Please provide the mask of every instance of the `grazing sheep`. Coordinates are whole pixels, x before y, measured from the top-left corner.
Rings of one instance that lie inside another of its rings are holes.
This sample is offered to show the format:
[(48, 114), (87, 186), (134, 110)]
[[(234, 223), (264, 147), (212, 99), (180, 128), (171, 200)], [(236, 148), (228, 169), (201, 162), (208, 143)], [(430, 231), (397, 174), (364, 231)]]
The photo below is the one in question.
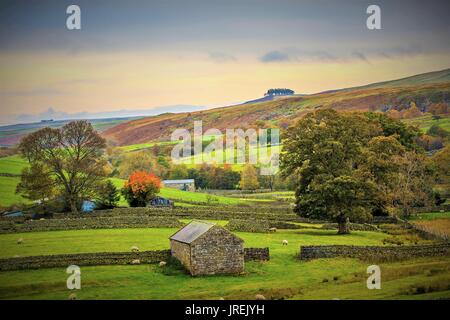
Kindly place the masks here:
[(282, 245), (288, 245), (288, 240), (282, 240)]
[(265, 296), (261, 294), (256, 294), (255, 297), (256, 300), (266, 300)]
[(17, 244), (21, 244), (25, 241), (24, 240), (23, 238), (19, 238), (17, 241)]
[(41, 218), (38, 220), (42, 221), (46, 219), (45, 218)]
[(77, 297), (75, 293), (71, 293), (68, 298), (68, 300), (76, 300), (77, 298)]
[(275, 227), (271, 227), (273, 228), (269, 228), (269, 232), (276, 232), (277, 230), (277, 228)]
[(163, 261), (162, 260), (159, 264), (160, 267), (165, 267), (167, 264), (167, 262)]
[(136, 260), (132, 260), (131, 264), (134, 265), (139, 265), (141, 263), (139, 259), (134, 259)]
[(132, 252), (139, 252), (139, 248), (136, 246), (132, 246), (131, 249)]

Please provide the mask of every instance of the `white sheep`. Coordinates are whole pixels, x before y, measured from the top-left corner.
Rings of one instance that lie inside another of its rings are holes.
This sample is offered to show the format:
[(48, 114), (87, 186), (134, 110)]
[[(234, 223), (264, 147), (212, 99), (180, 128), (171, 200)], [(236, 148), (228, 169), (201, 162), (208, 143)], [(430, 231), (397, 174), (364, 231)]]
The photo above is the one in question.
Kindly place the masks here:
[(139, 252), (139, 248), (136, 246), (132, 246), (131, 249), (132, 252)]
[(17, 244), (21, 244), (25, 241), (24, 240), (23, 238), (19, 238), (17, 241)]
[(284, 239), (286, 240), (282, 240), (282, 245), (288, 245), (288, 240)]
[(165, 267), (167, 264), (167, 262), (163, 261), (162, 260), (159, 264), (160, 267)]
[(68, 298), (70, 300), (76, 300), (77, 299), (77, 295), (75, 293), (71, 293)]
[(269, 228), (269, 232), (276, 232), (277, 230), (277, 228), (275, 227), (271, 227), (273, 228)]
[(136, 260), (132, 260), (131, 264), (134, 265), (139, 265), (141, 263), (139, 259), (134, 259)]
[(261, 294), (256, 294), (255, 297), (256, 300), (266, 300), (265, 296)]

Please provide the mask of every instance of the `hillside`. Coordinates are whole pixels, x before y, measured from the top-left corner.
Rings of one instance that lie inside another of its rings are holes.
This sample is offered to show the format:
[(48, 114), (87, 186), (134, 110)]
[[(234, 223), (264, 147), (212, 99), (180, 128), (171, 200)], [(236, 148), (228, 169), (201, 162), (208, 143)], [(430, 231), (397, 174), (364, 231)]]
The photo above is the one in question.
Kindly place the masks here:
[[(45, 127), (59, 128), (71, 121), (72, 120), (54, 120), (56, 121), (39, 122), (33, 123), (17, 124), (2, 126), (0, 126), (0, 146), (12, 146), (18, 144), (23, 136), (30, 133), (38, 130)], [(88, 120), (94, 127), (97, 131), (101, 132), (107, 129), (115, 126), (120, 123), (132, 120), (138, 117), (127, 117), (125, 118), (118, 118), (96, 119), (92, 119)]]
[(173, 114), (165, 114), (122, 123), (105, 131), (104, 136), (110, 141), (118, 145), (124, 145), (142, 143), (158, 139), (167, 140), (175, 129), (180, 128), (192, 129), (194, 120), (203, 120), (203, 130), (213, 127), (222, 130), (229, 128), (241, 128), (256, 127), (258, 120), (266, 121), (271, 124), (280, 126), (293, 121), (311, 110), (329, 107), (340, 110), (375, 111), (379, 110), (384, 111), (392, 107), (405, 108), (409, 107), (410, 102), (414, 101), (420, 109), (426, 111), (430, 103), (450, 102), (450, 69), (427, 73), (401, 79), (371, 84), (359, 87), (342, 89), (307, 95), (299, 95), (283, 97), (268, 101), (256, 102), (189, 113)]

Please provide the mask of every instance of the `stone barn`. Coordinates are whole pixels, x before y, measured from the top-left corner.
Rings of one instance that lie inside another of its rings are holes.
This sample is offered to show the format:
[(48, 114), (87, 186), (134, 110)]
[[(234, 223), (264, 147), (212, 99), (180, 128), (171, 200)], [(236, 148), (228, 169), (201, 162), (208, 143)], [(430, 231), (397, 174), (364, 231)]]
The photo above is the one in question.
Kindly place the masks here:
[(182, 179), (180, 180), (163, 180), (162, 182), (164, 187), (173, 188), (184, 191), (195, 191), (195, 180), (193, 179)]
[(240, 274), (244, 272), (244, 255), (243, 240), (222, 227), (212, 223), (193, 221), (187, 225), (170, 237), (171, 255), (178, 259), (193, 276), (200, 275), (229, 274)]

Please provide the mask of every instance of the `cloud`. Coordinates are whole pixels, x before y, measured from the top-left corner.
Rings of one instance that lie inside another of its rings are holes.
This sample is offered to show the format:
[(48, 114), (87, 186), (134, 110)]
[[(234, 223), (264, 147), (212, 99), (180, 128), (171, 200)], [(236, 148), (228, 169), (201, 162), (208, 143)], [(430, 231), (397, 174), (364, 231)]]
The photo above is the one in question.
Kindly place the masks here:
[(288, 54), (280, 51), (270, 51), (259, 58), (260, 61), (265, 63), (276, 62), (283, 62), (291, 60), (291, 59)]
[(209, 54), (209, 59), (213, 61), (218, 63), (233, 62), (237, 61), (237, 58), (234, 56), (230, 54), (222, 52), (212, 52), (210, 53)]
[(259, 58), (260, 61), (265, 63), (274, 62), (284, 62), (289, 61), (302, 62), (311, 61), (328, 62), (332, 62), (337, 61), (342, 59), (328, 52), (323, 50), (317, 51), (305, 51), (294, 48), (286, 49), (271, 51), (265, 54)]
[(356, 51), (352, 53), (352, 56), (356, 58), (357, 59), (370, 64), (370, 62), (366, 55), (365, 54), (361, 52)]
[(264, 63), (279, 62), (295, 62), (299, 63), (306, 62), (328, 62), (347, 63), (355, 61), (361, 61), (370, 64), (372, 63), (372, 59), (380, 58), (393, 59), (405, 57), (411, 57), (424, 54), (425, 52), (421, 46), (415, 45), (408, 45), (410, 46), (387, 47), (378, 49), (368, 48), (362, 48), (355, 50), (337, 50), (332, 52), (332, 53), (326, 50), (319, 50), (311, 51), (303, 50), (294, 47), (275, 50), (268, 52), (259, 58), (259, 61)]
[(43, 88), (38, 88), (36, 89), (29, 90), (11, 91), (0, 91), (0, 96), (7, 97), (25, 97), (44, 96), (54, 96), (63, 94), (64, 93), (58, 90)]
[[(397, 47), (387, 48), (379, 50), (376, 53), (380, 56), (385, 58), (392, 59), (399, 57), (404, 57), (420, 55), (425, 53), (422, 47), (418, 45), (408, 45), (410, 46)], [(433, 51), (432, 51), (428, 53), (433, 53)]]

